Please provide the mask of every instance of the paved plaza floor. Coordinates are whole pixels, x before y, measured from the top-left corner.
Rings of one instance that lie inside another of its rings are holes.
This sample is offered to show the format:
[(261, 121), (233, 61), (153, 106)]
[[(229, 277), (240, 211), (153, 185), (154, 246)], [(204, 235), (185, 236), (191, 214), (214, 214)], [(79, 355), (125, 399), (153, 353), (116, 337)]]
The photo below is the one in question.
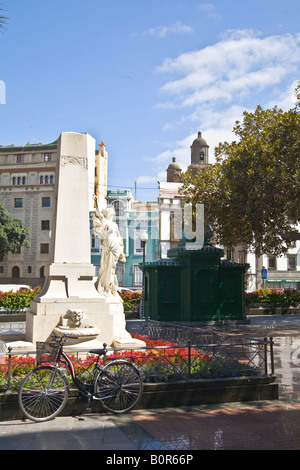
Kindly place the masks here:
[(221, 329), (237, 335), (248, 335), (255, 338), (272, 336), (274, 340), (275, 373), (279, 384), (279, 400), (229, 404), (143, 410), (134, 410), (126, 415), (116, 416), (108, 414), (90, 414), (68, 417), (59, 417), (52, 421), (41, 424), (23, 421), (0, 422), (0, 450), (98, 450), (115, 451), (115, 455), (122, 451), (160, 451), (164, 453), (172, 451), (185, 453), (189, 451), (206, 450), (300, 450), (300, 316), (296, 315), (270, 317), (262, 316), (252, 317), (249, 325), (226, 325)]

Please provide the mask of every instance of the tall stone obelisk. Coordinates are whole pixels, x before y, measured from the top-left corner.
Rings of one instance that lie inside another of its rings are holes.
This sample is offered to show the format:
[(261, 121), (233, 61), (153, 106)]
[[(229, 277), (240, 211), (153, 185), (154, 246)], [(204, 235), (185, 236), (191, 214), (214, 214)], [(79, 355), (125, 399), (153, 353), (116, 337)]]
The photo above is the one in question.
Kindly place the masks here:
[(100, 331), (97, 341), (118, 346), (130, 345), (135, 343), (125, 328), (125, 317), (122, 302), (119, 298), (104, 298), (97, 291), (94, 284), (95, 267), (91, 264), (89, 211), (92, 202), (91, 193), (89, 189), (89, 171), (94, 172), (95, 158), (95, 141), (89, 134), (67, 133), (62, 133), (59, 139), (56, 184), (56, 219), (55, 226), (52, 231), (52, 264), (46, 268), (46, 279), (44, 287), (38, 297), (33, 300), (26, 318), (26, 341), (34, 344), (38, 341), (47, 341), (55, 328), (61, 324), (61, 319), (70, 311), (82, 311), (88, 324)]
[(40, 303), (52, 299), (93, 298), (98, 296), (91, 281), (94, 275), (94, 268), (91, 264), (90, 253), (89, 206), (89, 168), (94, 169), (95, 151), (95, 141), (89, 134), (67, 133), (61, 133), (58, 146), (59, 160), (57, 164), (56, 185), (56, 209), (55, 226), (52, 230), (52, 239), (51, 252), (52, 264), (47, 269), (46, 283), (40, 298)]

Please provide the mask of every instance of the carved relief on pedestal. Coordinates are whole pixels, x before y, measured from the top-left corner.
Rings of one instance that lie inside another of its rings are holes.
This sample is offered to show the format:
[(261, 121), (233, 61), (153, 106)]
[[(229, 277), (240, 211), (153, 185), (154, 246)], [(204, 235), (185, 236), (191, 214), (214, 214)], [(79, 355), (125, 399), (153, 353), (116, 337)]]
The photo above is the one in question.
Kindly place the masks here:
[(85, 157), (67, 156), (61, 155), (61, 166), (72, 165), (77, 165), (81, 166), (84, 170), (87, 170), (88, 168), (88, 159)]
[(60, 335), (67, 334), (71, 338), (81, 338), (85, 340), (88, 339), (92, 339), (96, 337), (100, 334), (100, 330), (95, 327), (91, 326), (87, 321), (84, 315), (83, 310), (68, 310), (64, 316), (61, 316), (60, 323), (53, 331), (56, 334)]

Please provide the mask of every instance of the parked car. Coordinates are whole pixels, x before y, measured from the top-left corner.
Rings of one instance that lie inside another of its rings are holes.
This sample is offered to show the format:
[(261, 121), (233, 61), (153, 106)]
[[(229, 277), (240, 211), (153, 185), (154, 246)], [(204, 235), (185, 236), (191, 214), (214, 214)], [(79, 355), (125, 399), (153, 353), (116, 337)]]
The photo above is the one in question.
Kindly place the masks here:
[(30, 286), (26, 285), (10, 284), (5, 284), (1, 285), (0, 283), (0, 292), (16, 292), (20, 290), (20, 289), (25, 290), (30, 290)]

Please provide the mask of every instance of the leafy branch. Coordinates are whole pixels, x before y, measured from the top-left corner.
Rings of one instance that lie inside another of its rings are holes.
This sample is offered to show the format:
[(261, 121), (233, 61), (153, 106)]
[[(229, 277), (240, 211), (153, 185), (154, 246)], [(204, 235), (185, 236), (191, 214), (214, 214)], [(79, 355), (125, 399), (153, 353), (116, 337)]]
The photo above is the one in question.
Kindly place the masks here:
[(3, 14), (4, 11), (1, 7), (0, 10), (0, 31), (6, 29), (5, 23), (6, 24), (8, 18)]

